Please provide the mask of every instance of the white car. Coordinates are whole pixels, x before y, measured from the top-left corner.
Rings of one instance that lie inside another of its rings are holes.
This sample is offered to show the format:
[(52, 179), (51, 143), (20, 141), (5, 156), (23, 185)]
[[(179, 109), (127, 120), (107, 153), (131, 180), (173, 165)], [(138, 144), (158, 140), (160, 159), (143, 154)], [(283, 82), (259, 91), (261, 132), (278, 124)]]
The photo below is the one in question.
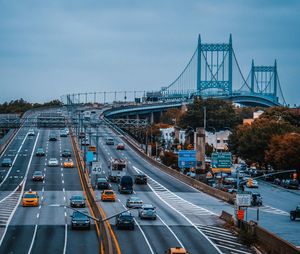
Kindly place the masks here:
[(28, 136), (35, 136), (35, 133), (33, 129), (29, 129), (28, 134)]
[(50, 158), (48, 162), (48, 166), (58, 166), (59, 164), (58, 159), (56, 158)]

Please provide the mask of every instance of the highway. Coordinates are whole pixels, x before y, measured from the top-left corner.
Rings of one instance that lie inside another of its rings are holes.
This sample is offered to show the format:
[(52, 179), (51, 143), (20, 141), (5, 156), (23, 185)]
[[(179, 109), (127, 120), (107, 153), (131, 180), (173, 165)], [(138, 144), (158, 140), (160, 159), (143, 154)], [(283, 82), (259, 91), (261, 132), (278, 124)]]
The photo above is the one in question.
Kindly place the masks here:
[[(11, 168), (0, 167), (8, 172), (4, 180), (0, 185), (0, 253), (99, 253), (99, 244), (94, 224), (90, 230), (70, 230), (70, 216), (73, 212), (65, 206), (69, 204), (69, 198), (74, 194), (83, 194), (82, 188), (76, 164), (74, 168), (63, 168), (61, 153), (64, 149), (70, 149), (74, 160), (70, 137), (61, 137), (56, 141), (48, 141), (51, 129), (35, 129), (35, 136), (27, 136), (29, 127), (22, 127), (1, 157), (1, 162), (4, 157), (9, 157), (14, 161)], [(199, 191), (183, 183), (148, 163), (125, 143), (125, 150), (117, 150), (116, 145), (122, 141), (121, 137), (106, 126), (101, 126), (92, 129), (93, 133), (99, 133), (99, 157), (106, 175), (108, 177), (108, 160), (112, 158), (124, 158), (128, 163), (128, 174), (132, 176), (138, 173), (145, 173), (148, 177), (148, 185), (134, 185), (134, 196), (138, 196), (146, 203), (152, 204), (157, 208), (157, 220), (141, 220), (138, 216), (138, 209), (132, 210), (136, 226), (134, 231), (116, 229), (114, 218), (109, 220), (123, 254), (140, 253), (162, 253), (170, 247), (181, 246), (187, 249), (191, 253), (234, 253), (239, 254), (256, 253), (254, 250), (242, 244), (234, 234), (224, 227), (224, 223), (219, 217), (223, 209), (233, 214), (235, 207)], [(263, 206), (259, 208), (260, 213), (259, 224), (298, 246), (300, 237), (297, 228), (298, 222), (290, 222), (288, 214), (289, 210), (294, 209), (299, 199), (299, 192), (282, 189), (260, 181), (258, 190), (263, 196)], [(99, 202), (107, 217), (125, 210), (126, 199), (132, 195), (118, 194), (116, 182), (111, 184), (117, 195), (117, 202)], [(30, 190), (38, 191), (40, 198), (40, 207), (22, 207), (20, 202), (22, 191)], [(35, 170), (42, 170), (46, 179), (42, 182), (32, 182), (32, 175)], [(257, 208), (248, 208), (247, 220), (256, 220)], [(48, 167), (48, 160), (53, 157), (58, 158), (60, 165), (56, 167)], [(45, 157), (36, 157), (35, 152), (38, 147), (42, 147), (45, 151)], [(106, 145), (105, 137), (114, 137), (115, 145)], [(95, 190), (96, 196), (100, 201), (101, 190)], [(92, 135), (92, 145), (96, 143), (96, 138)]]
[[(56, 141), (48, 141), (50, 129), (35, 129), (35, 136), (31, 137), (27, 136), (28, 128), (23, 127), (18, 133), (1, 158), (8, 156), (14, 159), (13, 166), (9, 169), (5, 181), (1, 183), (0, 190), (1, 195), (0, 200), (1, 242), (0, 253), (84, 253), (99, 253), (99, 244), (94, 224), (90, 230), (71, 230), (70, 225), (70, 216), (73, 212), (64, 206), (69, 204), (69, 198), (74, 194), (83, 194), (78, 172), (75, 163), (75, 168), (63, 168), (62, 163), (61, 153), (63, 149), (68, 149), (72, 150), (71, 142), (69, 137), (61, 137)], [(40, 197), (40, 207), (22, 207), (19, 203), (21, 197), (19, 191), (15, 191), (23, 180), (25, 182), (24, 191), (31, 189), (38, 192)], [(32, 182), (32, 175), (35, 170), (42, 170), (46, 179), (42, 182)], [(48, 160), (53, 157), (59, 158), (59, 167), (48, 167)], [(43, 147), (45, 151), (45, 157), (40, 157), (35, 156), (35, 151), (37, 147)], [(7, 228), (5, 226), (6, 222), (10, 223)]]
[[(128, 162), (128, 174), (132, 176), (140, 171), (148, 175), (148, 185), (134, 185), (134, 194), (141, 198), (146, 203), (151, 203), (156, 207), (158, 216), (156, 221), (143, 220), (139, 219), (137, 210), (132, 211), (135, 217), (135, 221), (137, 226), (134, 231), (117, 230), (115, 227), (115, 219), (110, 220), (111, 225), (114, 230), (120, 246), (122, 253), (162, 253), (170, 247), (179, 246), (183, 246), (191, 253), (256, 253), (242, 245), (232, 233), (223, 227), (223, 223), (218, 216), (223, 208), (232, 209), (229, 205), (198, 191), (153, 167), (141, 158), (127, 145), (124, 151), (116, 150), (116, 144), (123, 141), (107, 127), (100, 127), (98, 130), (99, 137), (100, 157), (103, 164), (103, 168), (107, 175), (108, 169), (107, 161), (113, 157), (126, 159)], [(117, 194), (118, 199), (116, 203), (106, 202), (100, 202), (107, 216), (117, 213), (125, 209), (126, 199), (132, 195), (120, 194), (118, 193), (116, 184), (113, 184), (113, 188)], [(105, 144), (105, 137), (113, 137), (115, 141), (115, 146)], [(100, 200), (101, 191), (96, 190), (97, 196)], [(193, 203), (197, 199), (197, 204)]]

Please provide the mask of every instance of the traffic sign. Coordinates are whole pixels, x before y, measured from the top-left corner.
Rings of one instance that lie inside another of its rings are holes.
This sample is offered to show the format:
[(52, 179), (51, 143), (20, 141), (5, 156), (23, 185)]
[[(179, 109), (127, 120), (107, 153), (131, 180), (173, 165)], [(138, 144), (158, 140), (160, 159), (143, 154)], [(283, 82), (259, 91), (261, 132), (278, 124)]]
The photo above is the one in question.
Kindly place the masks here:
[(227, 153), (212, 153), (212, 158), (211, 163), (213, 168), (231, 168), (232, 164), (232, 154), (229, 152), (225, 152)]
[(190, 168), (194, 167), (194, 169), (197, 165), (196, 156), (196, 151), (194, 150), (180, 150), (178, 154), (178, 164), (179, 168)]
[(86, 161), (89, 162), (93, 162), (94, 157), (94, 153), (92, 151), (88, 151), (86, 154)]
[(238, 206), (242, 206), (246, 207), (251, 206), (251, 192), (238, 192), (236, 195), (236, 205)]

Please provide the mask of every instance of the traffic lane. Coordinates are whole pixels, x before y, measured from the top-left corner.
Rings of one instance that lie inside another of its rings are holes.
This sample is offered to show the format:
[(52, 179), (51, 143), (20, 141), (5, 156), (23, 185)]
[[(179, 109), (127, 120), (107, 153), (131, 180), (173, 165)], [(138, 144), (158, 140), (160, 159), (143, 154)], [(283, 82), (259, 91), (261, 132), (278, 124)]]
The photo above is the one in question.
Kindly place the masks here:
[(30, 247), (31, 242), (35, 226), (33, 225), (14, 225), (12, 226), (8, 226), (8, 228), (2, 243), (0, 246), (0, 253), (2, 254), (11, 253), (18, 254), (22, 254), (27, 253)]
[(33, 138), (26, 138), (26, 139), (16, 159), (14, 164), (11, 169), (7, 178), (1, 185), (0, 187), (0, 191), (11, 191), (15, 189), (21, 182), (26, 174), (27, 168), (31, 155), (37, 135)]
[(86, 253), (99, 253), (100, 246), (99, 241), (97, 237), (95, 226), (96, 225), (91, 225), (91, 229), (89, 230), (80, 229), (78, 230), (72, 230), (70, 226), (68, 226), (68, 237), (66, 251), (67, 254), (74, 254), (79, 253), (77, 254)]
[(259, 212), (257, 215), (257, 208), (255, 209), (248, 209), (247, 216), (247, 220), (250, 220), (257, 221), (258, 224), (269, 231), (290, 242), (296, 246), (300, 246), (300, 233), (299, 228), (300, 224), (300, 220), (292, 221), (290, 220), (289, 215), (286, 215), (272, 214), (261, 211), (261, 208), (258, 208)]
[(38, 230), (38, 234), (37, 232), (36, 236), (31, 253), (37, 254), (44, 253), (63, 253), (64, 248), (65, 230), (65, 226), (63, 225), (39, 225)]
[(170, 227), (174, 232), (181, 239), (184, 244), (184, 246), (188, 251), (191, 254), (203, 253), (204, 254), (219, 254), (219, 253), (215, 247), (209, 242), (205, 236), (204, 236), (197, 230), (192, 226), (170, 226)]
[[(132, 164), (137, 165), (138, 168), (143, 171), (147, 174), (152, 178), (160, 183), (173, 192), (198, 192), (198, 191), (185, 184), (173, 177), (163, 172), (155, 167), (151, 165), (137, 154), (127, 145), (125, 145), (125, 150), (116, 150), (116, 146), (108, 146), (105, 144), (105, 140), (100, 140), (100, 147), (106, 147), (111, 155), (111, 156), (115, 157), (120, 158), (121, 156), (128, 160)], [(120, 138), (115, 134), (107, 133), (111, 135), (115, 135), (113, 137), (117, 142), (122, 142)]]
[(251, 191), (257, 191), (261, 194), (263, 201), (263, 205), (269, 205), (274, 207), (285, 211), (288, 212), (295, 209), (298, 204), (299, 206), (300, 200), (300, 191), (295, 192), (291, 192), (288, 190), (266, 183), (259, 181), (259, 188), (257, 189), (248, 189)]

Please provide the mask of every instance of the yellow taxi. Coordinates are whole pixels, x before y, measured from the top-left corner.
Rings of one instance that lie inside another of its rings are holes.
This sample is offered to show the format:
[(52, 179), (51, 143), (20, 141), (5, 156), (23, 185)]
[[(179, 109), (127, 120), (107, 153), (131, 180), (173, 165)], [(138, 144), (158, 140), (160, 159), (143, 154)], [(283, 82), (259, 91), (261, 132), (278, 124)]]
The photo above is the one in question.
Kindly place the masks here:
[(72, 159), (70, 158), (69, 158), (65, 160), (63, 164), (63, 167), (66, 168), (73, 168), (74, 167), (74, 163)]
[(30, 190), (26, 192), (25, 192), (22, 199), (22, 206), (39, 206), (39, 196), (37, 192), (35, 191)]
[(165, 252), (165, 253), (170, 254), (188, 254), (188, 250), (187, 252), (186, 249), (181, 247), (172, 247), (174, 248), (170, 248), (166, 251)]
[(116, 195), (114, 191), (112, 190), (103, 190), (101, 196), (101, 201), (110, 201), (115, 202), (116, 200)]

